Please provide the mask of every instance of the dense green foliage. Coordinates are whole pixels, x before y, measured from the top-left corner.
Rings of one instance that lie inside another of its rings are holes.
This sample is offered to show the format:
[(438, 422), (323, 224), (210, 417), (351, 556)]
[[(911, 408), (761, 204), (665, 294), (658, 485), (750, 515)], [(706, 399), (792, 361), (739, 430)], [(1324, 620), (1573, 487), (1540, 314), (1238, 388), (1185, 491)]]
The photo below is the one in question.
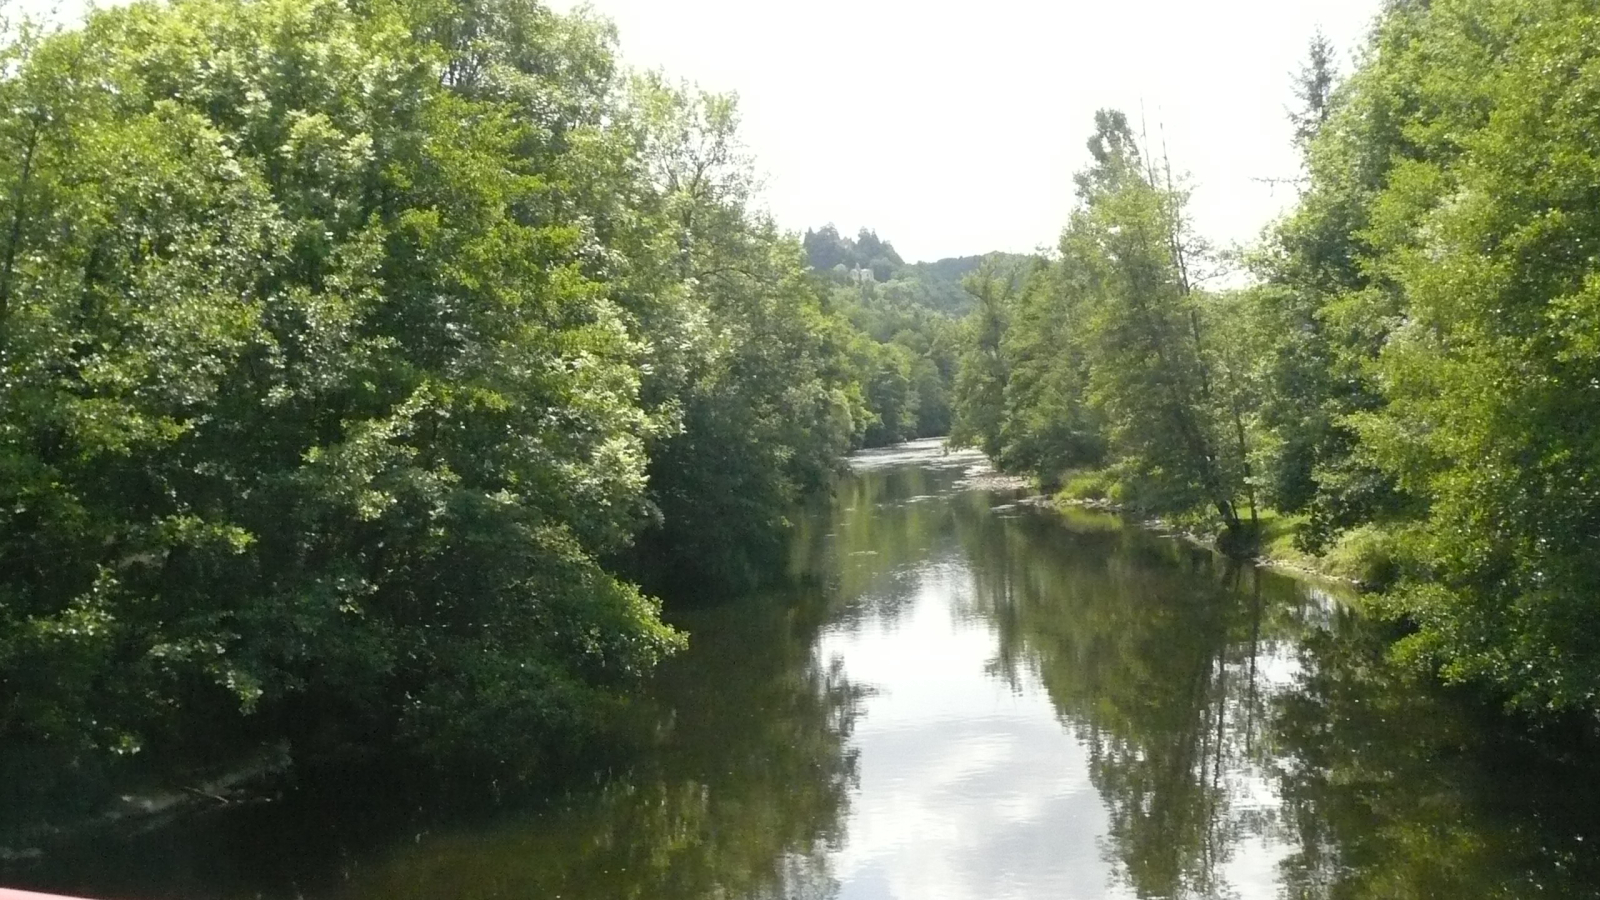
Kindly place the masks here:
[(753, 212), (733, 102), (618, 70), (610, 27), (581, 13), (561, 17), (528, 0), (331, 2), (324, 0), (187, 0), (97, 11), (77, 30), (15, 35), (0, 85), (0, 615), (0, 738), (127, 750), (211, 724), (248, 722), (333, 744), (398, 740), (426, 752), (508, 760), (585, 733), (631, 682), (683, 642), (630, 579), (670, 570), (747, 583), (776, 551), (786, 508), (823, 483), (838, 454), (862, 439), (869, 418), (851, 351), (858, 338), (805, 268), (799, 242)]
[(1253, 542), (1244, 514), (1259, 500), (1300, 522), (1300, 550), (1347, 560), (1388, 590), (1377, 606), (1407, 623), (1401, 652), (1457, 680), (1484, 683), (1525, 709), (1595, 708), (1600, 695), (1600, 562), (1593, 553), (1600, 530), (1600, 256), (1600, 47), (1593, 4), (1563, 0), (1441, 0), (1387, 6), (1354, 73), (1340, 84), (1327, 43), (1318, 37), (1296, 85), (1295, 141), (1305, 152), (1306, 176), (1298, 206), (1272, 229), (1250, 260), (1256, 284), (1224, 293), (1198, 290), (1193, 272), (1208, 260), (1185, 230), (1182, 188), (1141, 149), (1118, 113), (1100, 115), (1078, 201), (1058, 252), (1015, 291), (995, 284), (968, 323), (956, 393), (956, 436), (1079, 496), (1102, 496), (1152, 512), (1215, 523), (1243, 549)]
[(1037, 262), (1022, 279), (986, 268), (974, 274), (972, 291), (981, 299), (969, 323), (965, 365), (958, 383), (956, 440), (979, 445), (1006, 465), (1051, 481), (1069, 469), (1108, 466), (1115, 472), (1120, 501), (1167, 512), (1212, 511), (1232, 535), (1240, 533), (1254, 509), (1247, 450), (1241, 430), (1244, 379), (1236, 370), (1243, 334), (1230, 324), (1235, 302), (1194, 288), (1191, 271), (1198, 252), (1183, 215), (1184, 195), (1147, 160), (1122, 113), (1102, 111), (1090, 147), (1094, 163), (1078, 177), (1080, 203), (1063, 234), (1057, 259)]
[[(1592, 626), (1600, 606), (1600, 491), (1600, 261), (1595, 250), (1600, 231), (1600, 46), (1593, 40), (1600, 18), (1592, 4), (1543, 0), (1480, 2), (1394, 8), (1378, 30), (1370, 62), (1346, 85), (1341, 102), (1311, 150), (1312, 188), (1296, 224), (1331, 204), (1348, 210), (1358, 229), (1333, 245), (1360, 270), (1356, 285), (1333, 291), (1321, 305), (1339, 350), (1382, 401), (1345, 417), (1366, 461), (1408, 501), (1398, 504), (1407, 572), (1392, 605), (1422, 628), (1405, 648), (1441, 664), (1449, 677), (1487, 680), (1525, 706), (1593, 706), (1600, 697), (1600, 636)], [(1332, 248), (1313, 243), (1301, 252), (1320, 255)]]

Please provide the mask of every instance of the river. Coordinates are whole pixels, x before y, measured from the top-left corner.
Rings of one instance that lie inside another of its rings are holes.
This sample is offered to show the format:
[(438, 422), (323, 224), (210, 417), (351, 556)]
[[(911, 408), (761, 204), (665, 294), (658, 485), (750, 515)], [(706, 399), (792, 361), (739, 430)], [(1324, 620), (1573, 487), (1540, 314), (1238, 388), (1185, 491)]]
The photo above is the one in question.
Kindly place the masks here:
[(1530, 739), (1527, 728), (1393, 667), (1375, 630), (1330, 589), (1249, 567), (1093, 512), (1057, 512), (1022, 504), (969, 453), (944, 453), (936, 440), (857, 455), (832, 502), (797, 518), (793, 564), (782, 589), (672, 614), (692, 636), (691, 649), (662, 668), (646, 703), (649, 737), (555, 800), (470, 813), (356, 803), (332, 812), (328, 795), (213, 813), (200, 820), (56, 855), (10, 872), (29, 885), (127, 898), (527, 898), (677, 900), (1001, 900), (1005, 898), (1435, 898), (1600, 896), (1600, 774), (1575, 737)]

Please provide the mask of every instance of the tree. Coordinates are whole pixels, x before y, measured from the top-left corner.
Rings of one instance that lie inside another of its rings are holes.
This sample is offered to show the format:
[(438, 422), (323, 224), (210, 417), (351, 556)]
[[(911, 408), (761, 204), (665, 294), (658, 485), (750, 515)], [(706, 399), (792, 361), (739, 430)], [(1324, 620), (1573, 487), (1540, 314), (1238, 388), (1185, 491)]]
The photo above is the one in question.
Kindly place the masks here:
[(1405, 310), (1373, 364), (1389, 403), (1351, 420), (1379, 467), (1427, 503), (1413, 547), (1421, 570), (1396, 593), (1393, 604), (1422, 627), (1403, 647), (1438, 665), (1449, 678), (1487, 681), (1507, 691), (1513, 703), (1532, 708), (1591, 706), (1600, 694), (1600, 647), (1591, 627), (1600, 575), (1592, 554), (1600, 508), (1590, 482), (1600, 469), (1595, 326), (1600, 269), (1590, 248), (1600, 235), (1595, 148), (1585, 134), (1600, 122), (1592, 90), (1600, 53), (1583, 35), (1597, 23), (1586, 4), (1549, 1), (1516, 8), (1487, 2), (1455, 2), (1395, 11), (1361, 90), (1383, 92), (1389, 72), (1415, 73), (1418, 106), (1408, 107), (1405, 128), (1415, 147), (1410, 158), (1393, 161), (1375, 205), (1372, 235), (1377, 265), (1393, 280)]
[(965, 324), (966, 336), (954, 387), (953, 418), (951, 442), (958, 446), (976, 446), (992, 458), (999, 458), (1003, 446), (1001, 434), (1005, 392), (1009, 379), (1009, 367), (1002, 351), (1002, 343), (1008, 327), (1013, 286), (1011, 279), (1001, 276), (992, 265), (986, 265), (967, 278), (967, 289), (978, 301)]
[(1090, 374), (1087, 351), (1081, 333), (1085, 324), (1081, 293), (1065, 266), (1051, 266), (1039, 259), (1023, 282), (1016, 299), (1014, 314), (1003, 340), (1002, 352), (1010, 362), (1010, 376), (1005, 386), (999, 460), (1009, 468), (1030, 472), (1044, 484), (1053, 484), (1068, 470), (1099, 467), (1106, 462), (1106, 421), (1089, 396)]
[(1596, 239), (1593, 149), (1580, 134), (1594, 123), (1595, 49), (1578, 36), (1594, 26), (1594, 11), (1576, 3), (1454, 1), (1387, 6), (1361, 66), (1317, 111), (1319, 125), (1305, 143), (1310, 181), (1298, 209), (1278, 228), (1266, 267), (1272, 301), (1263, 311), (1279, 338), (1269, 357), (1272, 392), (1262, 409), (1273, 452), (1269, 467), (1275, 503), (1311, 512), (1310, 547), (1340, 540), (1341, 533), (1380, 535), (1402, 582), (1379, 606), (1409, 623), (1400, 651), (1453, 679), (1488, 684), (1525, 709), (1592, 708), (1600, 683), (1600, 651), (1586, 626), (1599, 578), (1588, 551), (1597, 515), (1587, 474), (1595, 469), (1591, 354), (1593, 254), (1585, 249)]
[(618, 75), (609, 24), (519, 0), (477, 3), (187, 0), (95, 11), (81, 28), (10, 46), (0, 125), (0, 507), (0, 737), (126, 751), (214, 731), (286, 733), (310, 753), (373, 743), (525, 773), (547, 752), (574, 751), (683, 638), (659, 620), (659, 603), (618, 572), (651, 551), (681, 555), (718, 576), (750, 578), (778, 543), (786, 505), (821, 487), (867, 418), (848, 352), (855, 335), (801, 268), (799, 243), (747, 208), (751, 170), (737, 142), (733, 99)]
[(1294, 139), (1296, 146), (1306, 151), (1326, 121), (1332, 109), (1332, 95), (1338, 79), (1333, 45), (1319, 28), (1310, 39), (1306, 63), (1294, 76), (1293, 92), (1299, 106), (1289, 110), (1289, 118), (1294, 127)]

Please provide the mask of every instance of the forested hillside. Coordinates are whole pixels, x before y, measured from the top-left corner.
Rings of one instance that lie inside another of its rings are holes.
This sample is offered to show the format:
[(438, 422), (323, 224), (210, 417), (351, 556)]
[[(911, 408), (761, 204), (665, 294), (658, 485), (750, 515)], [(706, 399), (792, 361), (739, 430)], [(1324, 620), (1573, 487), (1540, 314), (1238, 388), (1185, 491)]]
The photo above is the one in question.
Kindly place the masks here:
[(955, 436), (1079, 499), (1102, 499), (1218, 532), (1227, 549), (1292, 554), (1384, 590), (1371, 606), (1399, 624), (1399, 654), (1456, 681), (1473, 682), (1525, 710), (1595, 709), (1600, 692), (1600, 489), (1600, 143), (1600, 17), (1592, 4), (1568, 0), (1440, 0), (1388, 3), (1354, 71), (1341, 79), (1331, 47), (1317, 39), (1296, 85), (1295, 126), (1305, 165), (1298, 205), (1267, 233), (1248, 261), (1253, 286), (1216, 291), (1199, 276), (1217, 263), (1190, 226), (1183, 182), (1118, 111), (1097, 115), (1079, 190), (1057, 250), (1021, 282), (980, 272), (971, 288), (980, 301), (966, 323), (955, 391)]
[(971, 310), (974, 299), (964, 286), (964, 277), (986, 263), (1022, 269), (1029, 257), (1000, 253), (906, 264), (890, 243), (864, 227), (854, 239), (842, 236), (832, 224), (804, 233), (803, 244), (811, 270), (831, 284), (833, 302), (870, 341), (859, 344), (856, 353), (868, 404), (876, 416), (866, 435), (866, 446), (879, 446), (913, 438), (944, 436), (951, 424), (950, 393), (955, 377), (957, 321)]

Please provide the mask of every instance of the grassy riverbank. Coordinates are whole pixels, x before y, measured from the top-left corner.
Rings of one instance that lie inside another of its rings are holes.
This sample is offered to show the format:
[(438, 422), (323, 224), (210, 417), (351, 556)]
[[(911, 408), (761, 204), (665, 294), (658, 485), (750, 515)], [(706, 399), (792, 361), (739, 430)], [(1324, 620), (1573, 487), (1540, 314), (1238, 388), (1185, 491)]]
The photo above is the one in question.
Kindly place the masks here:
[[(1394, 551), (1396, 537), (1378, 526), (1366, 526), (1345, 532), (1319, 552), (1307, 548), (1306, 532), (1310, 525), (1309, 515), (1289, 515), (1265, 508), (1256, 515), (1254, 532), (1247, 536), (1248, 543), (1229, 555), (1249, 558), (1260, 564), (1345, 583), (1364, 591), (1379, 591), (1393, 583), (1398, 571)], [(1159, 515), (1118, 499), (1116, 486), (1104, 472), (1092, 471), (1075, 473), (1063, 479), (1061, 488), (1047, 495), (1049, 504), (1057, 508), (1090, 508), (1115, 513), (1219, 550), (1223, 541), (1213, 522), (1204, 518), (1186, 519)]]

